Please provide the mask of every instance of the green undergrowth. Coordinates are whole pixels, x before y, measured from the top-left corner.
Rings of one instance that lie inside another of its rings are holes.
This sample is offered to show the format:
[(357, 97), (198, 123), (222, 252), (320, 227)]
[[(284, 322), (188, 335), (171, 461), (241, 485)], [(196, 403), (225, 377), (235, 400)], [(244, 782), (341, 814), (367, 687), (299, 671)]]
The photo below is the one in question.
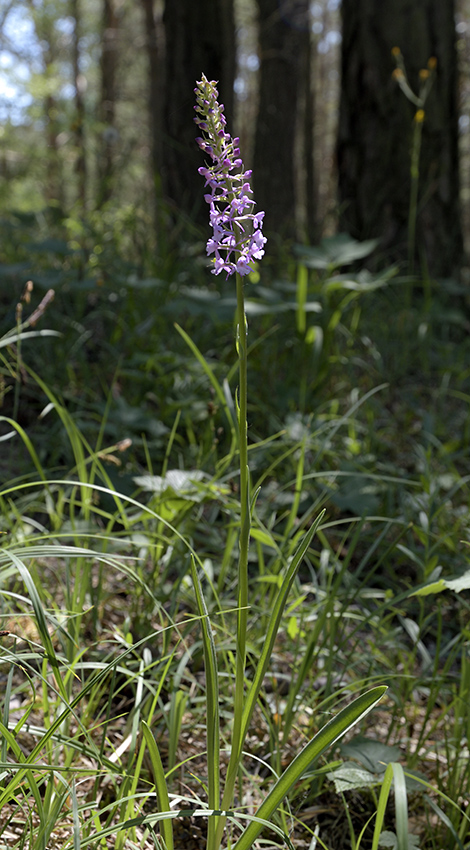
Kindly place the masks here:
[[(185, 263), (156, 269), (147, 277), (123, 265), (112, 278), (65, 240), (63, 246), (42, 245), (44, 269), (19, 322), (5, 320), (0, 346), (2, 384), (0, 524), (0, 598), (1, 660), (0, 849), (106, 847), (111, 835), (117, 848), (183, 846), (188, 828), (203, 847), (208, 824), (207, 661), (214, 640), (219, 671), (220, 774), (226, 775), (233, 720), (233, 681), (237, 648), (237, 566), (241, 511), (238, 495), (237, 377), (233, 361), (233, 288), (203, 283), (195, 290)], [(275, 609), (306, 534), (313, 531), (289, 588), (269, 662), (260, 681), (225, 833), (231, 846), (255, 829), (254, 813), (295, 758), (353, 698), (386, 683), (387, 695), (341, 744), (315, 754), (269, 816), (253, 846), (356, 848), (470, 847), (468, 752), (470, 668), (468, 658), (468, 402), (469, 394), (464, 312), (447, 283), (431, 291), (415, 284), (411, 304), (404, 308), (401, 293), (411, 285), (391, 269), (378, 276), (346, 270), (372, 248), (343, 240), (300, 252), (283, 279), (246, 284), (250, 355), (248, 425), (252, 529), (248, 562), (247, 687), (256, 678)], [(26, 319), (50, 285), (56, 294), (37, 330)], [(46, 257), (54, 253), (56, 279)]]

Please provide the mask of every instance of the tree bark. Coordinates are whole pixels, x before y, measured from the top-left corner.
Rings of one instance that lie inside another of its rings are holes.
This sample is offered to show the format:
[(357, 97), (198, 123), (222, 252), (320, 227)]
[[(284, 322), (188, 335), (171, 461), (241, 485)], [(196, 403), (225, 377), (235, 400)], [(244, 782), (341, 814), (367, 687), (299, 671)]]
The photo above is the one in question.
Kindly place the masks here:
[(98, 209), (111, 198), (114, 178), (114, 151), (117, 134), (115, 126), (116, 94), (116, 74), (118, 51), (119, 20), (116, 11), (114, 0), (103, 0), (102, 12), (103, 16), (102, 50), (101, 55), (101, 95), (99, 107), (99, 116), (103, 127), (101, 135), (101, 148), (99, 156), (99, 188), (97, 200)]
[(194, 89), (203, 72), (208, 79), (218, 80), (220, 101), (224, 103), (229, 132), (233, 133), (233, 90), (235, 70), (235, 34), (233, 0), (166, 0), (164, 18), (166, 47), (165, 52), (165, 85), (163, 155), (161, 174), (164, 193), (177, 209), (181, 210), (200, 223), (207, 223), (207, 211), (203, 196), (203, 183), (197, 169), (201, 164), (201, 154), (195, 142), (197, 132), (193, 122), (194, 112)]
[(154, 227), (157, 238), (160, 228), (161, 181), (160, 177), (163, 159), (163, 147), (162, 138), (163, 116), (164, 78), (164, 36), (161, 20), (157, 20), (155, 13), (154, 0), (142, 0), (142, 5), (144, 16), (145, 39), (148, 61), (148, 106), (150, 141), (150, 162), (152, 181), (154, 187), (153, 208)]
[[(253, 168), (255, 193), (258, 208), (266, 212), (265, 231), (272, 236), (283, 237), (298, 237), (297, 218), (299, 198), (296, 183), (296, 172), (305, 170), (306, 163), (299, 161), (299, 147), (296, 142), (305, 129), (302, 107), (306, 108), (310, 92), (305, 96), (305, 81), (309, 71), (309, 12), (307, 0), (257, 0), (259, 15), (260, 74), (259, 109), (256, 131)], [(304, 88), (304, 98), (300, 95)]]
[(47, 82), (47, 93), (44, 99), (44, 119), (47, 147), (45, 188), (44, 192), (47, 202), (60, 215), (65, 214), (65, 203), (64, 182), (62, 176), (62, 164), (59, 151), (60, 115), (56, 96), (57, 86), (53, 83), (56, 72), (55, 64), (58, 55), (57, 38), (57, 33), (55, 29), (55, 9), (47, 2), (37, 7), (32, 0), (27, 0), (35, 28), (37, 39), (41, 47), (42, 54), (41, 58), (44, 78)]
[(86, 80), (80, 70), (80, 15), (79, 0), (71, 0), (71, 13), (74, 23), (72, 38), (72, 62), (75, 91), (75, 111), (74, 130), (77, 152), (77, 156), (75, 164), (75, 170), (78, 180), (78, 199), (82, 212), (85, 208), (86, 202), (87, 176), (85, 141), (85, 114), (84, 93), (86, 86)]
[(379, 236), (382, 251), (388, 260), (403, 261), (407, 256), (411, 182), (411, 153), (417, 106), (408, 100), (392, 75), (395, 65), (391, 52), (394, 47), (400, 48), (410, 86), (416, 94), (420, 88), (420, 69), (428, 69), (428, 62), (433, 56), (437, 61), (435, 80), (425, 104), (419, 167), (419, 190), (416, 227), (416, 254), (410, 261), (422, 269), (427, 267), (432, 275), (443, 276), (452, 274), (463, 254), (459, 204), (457, 76), (457, 64), (453, 0), (343, 0), (342, 85), (337, 151), (339, 180), (340, 226), (360, 240)]

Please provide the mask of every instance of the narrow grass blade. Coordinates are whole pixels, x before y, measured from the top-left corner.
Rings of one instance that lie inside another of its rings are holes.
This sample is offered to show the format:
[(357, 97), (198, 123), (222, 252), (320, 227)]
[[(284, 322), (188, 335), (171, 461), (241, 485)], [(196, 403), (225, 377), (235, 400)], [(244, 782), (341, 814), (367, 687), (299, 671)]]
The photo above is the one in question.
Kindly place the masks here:
[[(17, 763), (22, 765), (26, 762), (24, 756), (14, 736), (7, 727), (0, 723), (0, 734), (15, 756)], [(32, 770), (26, 771), (24, 773), (26, 779), (26, 783), (29, 787), (31, 793), (34, 798), (36, 805), (36, 810), (40, 818), (43, 814), (43, 806), (41, 794)], [(5, 787), (4, 796), (6, 802), (13, 797), (13, 793), (16, 787), (15, 776)], [(14, 768), (9, 764), (9, 770)]]
[(407, 795), (406, 782), (402, 766), (398, 763), (391, 763), (393, 771), (394, 783), (395, 807), (396, 826), (397, 850), (408, 850), (409, 843), (408, 838), (408, 816)]
[[(293, 785), (300, 777), (310, 764), (372, 710), (387, 690), (387, 686), (379, 686), (370, 690), (356, 699), (325, 725), (301, 751), (281, 776), (267, 796), (256, 813), (256, 817), (269, 820)], [(261, 831), (261, 826), (253, 821), (242, 834), (234, 846), (234, 850), (249, 850)]]
[[(71, 712), (86, 734), (74, 710), (87, 694), (95, 688), (99, 681), (109, 674), (113, 667), (118, 667), (128, 655), (134, 652), (138, 647), (157, 635), (162, 634), (158, 631), (150, 633), (140, 641), (128, 648), (109, 664), (103, 666), (94, 676), (89, 679), (81, 690), (74, 698), (70, 704), (65, 704), (63, 712), (54, 721), (47, 730), (41, 730), (41, 738), (25, 760), (18, 764), (18, 771), (11, 780), (6, 789), (0, 788), (0, 810), (7, 800), (11, 798), (14, 789), (18, 787), (31, 769), (41, 769), (45, 765), (35, 764), (37, 758), (41, 755), (47, 742), (52, 739), (65, 743), (69, 746), (73, 746), (74, 742), (70, 739), (64, 740), (57, 732)], [(88, 737), (89, 746), (94, 758), (119, 774), (119, 768), (107, 760), (101, 759), (98, 748), (93, 744), (93, 739)], [(55, 767), (56, 772), (60, 769)]]
[(4, 416), (0, 416), (0, 422), (5, 422), (12, 426), (17, 432), (21, 438), (31, 458), (41, 480), (45, 483), (45, 475), (42, 466), (32, 443), (24, 429), (14, 420)]
[(182, 720), (186, 708), (187, 700), (187, 694), (183, 691), (177, 690), (172, 692), (170, 709), (168, 721), (169, 729), (168, 752), (168, 770), (174, 769), (176, 761), (176, 755), (181, 728)]
[(232, 411), (229, 409), (222, 387), (215, 376), (213, 371), (202, 354), (189, 335), (175, 322), (175, 328), (187, 344), (208, 377), (227, 418), (232, 434), (232, 438), (236, 440), (236, 424), (233, 419)]
[[(198, 609), (201, 619), (206, 681), (206, 718), (207, 740), (208, 792), (209, 809), (220, 809), (220, 750), (219, 691), (218, 674), (216, 652), (212, 629), (194, 559), (192, 557), (191, 562), (192, 581), (194, 585)], [(217, 819), (210, 817), (208, 825), (208, 850), (215, 850), (215, 831), (217, 824)]]
[(380, 836), (383, 829), (386, 808), (393, 779), (393, 768), (391, 763), (389, 763), (385, 771), (378, 803), (377, 808), (377, 812), (373, 837), (372, 846), (372, 850), (378, 850)]
[[(237, 750), (232, 746), (222, 802), (222, 809), (228, 809), (232, 804), (232, 798), (244, 743), (253, 712), (270, 659), (289, 591), (301, 562), (323, 517), (324, 512), (322, 512), (302, 540), (292, 559), (275, 601), (273, 610), (268, 623), (268, 627), (260, 658), (249, 690), (244, 704)], [(219, 823), (217, 836), (220, 841), (223, 822)]]
[(24, 564), (14, 553), (7, 550), (5, 554), (12, 562), (18, 571), (28, 592), (33, 608), (36, 619), (37, 626), (45, 652), (53, 669), (58, 690), (65, 702), (68, 702), (68, 696), (66, 691), (56, 655), (48, 629), (47, 623), (43, 607), (37, 589), (27, 568)]
[[(168, 793), (164, 771), (159, 751), (153, 735), (149, 727), (145, 721), (142, 721), (142, 727), (144, 736), (150, 755), (157, 794), (159, 807), (162, 812), (170, 811), (170, 805)], [(160, 827), (165, 844), (166, 850), (173, 850), (173, 831), (172, 820), (160, 820)]]
[(464, 846), (450, 818), (445, 813), (440, 806), (427, 795), (425, 795), (425, 800), (448, 829), (452, 835), (455, 845), (456, 850), (465, 850)]
[(73, 850), (80, 850), (80, 824), (78, 806), (78, 801), (77, 797), (76, 790), (75, 780), (72, 780), (71, 793), (72, 804), (73, 826)]

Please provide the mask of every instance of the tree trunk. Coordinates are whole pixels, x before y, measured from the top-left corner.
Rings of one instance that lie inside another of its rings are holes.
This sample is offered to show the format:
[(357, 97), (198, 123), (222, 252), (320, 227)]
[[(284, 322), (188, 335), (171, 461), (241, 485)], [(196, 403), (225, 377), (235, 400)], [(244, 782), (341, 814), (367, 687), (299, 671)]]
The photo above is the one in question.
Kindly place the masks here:
[(163, 47), (164, 41), (164, 35), (162, 31), (162, 21), (156, 18), (154, 6), (154, 0), (142, 0), (142, 6), (144, 14), (145, 39), (148, 61), (148, 105), (150, 140), (150, 159), (152, 179), (154, 187), (154, 222), (155, 232), (158, 236), (160, 221), (159, 206), (161, 198), (161, 181), (160, 177), (163, 158), (162, 129), (163, 123), (164, 69)]
[(72, 62), (75, 91), (75, 112), (74, 129), (77, 152), (75, 167), (78, 180), (78, 199), (83, 212), (86, 204), (86, 190), (87, 176), (85, 142), (85, 115), (84, 92), (86, 88), (86, 80), (80, 69), (80, 13), (78, 0), (71, 0), (71, 13), (74, 23), (72, 38)]
[[(410, 267), (428, 268), (432, 275), (443, 276), (452, 274), (462, 256), (462, 240), (459, 209), (457, 73), (453, 0), (343, 0), (342, 85), (338, 138), (339, 199), (341, 206), (341, 227), (359, 240), (379, 236), (382, 252), (393, 261), (405, 260), (413, 244), (408, 224), (414, 215), (410, 200), (412, 188), (411, 161), (413, 146), (417, 142), (416, 118), (423, 118), (419, 170), (415, 249), (408, 258)], [(417, 105), (407, 98), (392, 75), (395, 65), (391, 50), (399, 47), (411, 89), (417, 94), (424, 83), (419, 70), (429, 71), (436, 59), (435, 79), (420, 115)]]
[(115, 0), (103, 0), (103, 24), (101, 66), (101, 98), (99, 108), (100, 119), (103, 126), (101, 134), (101, 148), (99, 158), (99, 188), (97, 202), (98, 209), (111, 197), (114, 177), (114, 151), (117, 134), (115, 126), (116, 92), (116, 72), (118, 53), (118, 44), (119, 22), (115, 6)]
[(46, 94), (44, 98), (44, 122), (47, 146), (47, 153), (45, 167), (46, 173), (44, 194), (49, 205), (60, 216), (65, 214), (65, 203), (64, 182), (62, 176), (62, 166), (59, 149), (60, 113), (57, 103), (56, 93), (58, 88), (55, 78), (57, 73), (56, 64), (58, 54), (57, 39), (57, 32), (55, 28), (55, 10), (50, 3), (45, 2), (40, 6), (36, 7), (32, 0), (27, 0), (36, 32), (37, 39), (42, 51), (41, 59), (43, 67), (43, 75), (46, 82)]
[(298, 209), (298, 193), (296, 189), (296, 173), (305, 171), (306, 162), (299, 162), (299, 146), (295, 142), (304, 131), (304, 118), (301, 107), (306, 107), (308, 98), (301, 95), (309, 69), (308, 55), (310, 38), (308, 0), (257, 0), (259, 15), (260, 75), (259, 108), (256, 130), (253, 168), (255, 193), (258, 208), (266, 212), (265, 231), (278, 237), (299, 237), (296, 225)]
[(195, 142), (197, 134), (193, 120), (195, 99), (192, 93), (203, 72), (208, 79), (218, 80), (220, 101), (224, 103), (229, 132), (233, 133), (233, 90), (235, 70), (235, 36), (233, 0), (166, 0), (164, 18), (166, 46), (165, 53), (165, 85), (163, 159), (161, 172), (164, 194), (176, 207), (202, 223), (207, 222), (207, 211), (203, 196), (203, 183), (197, 169), (202, 164), (200, 151)]

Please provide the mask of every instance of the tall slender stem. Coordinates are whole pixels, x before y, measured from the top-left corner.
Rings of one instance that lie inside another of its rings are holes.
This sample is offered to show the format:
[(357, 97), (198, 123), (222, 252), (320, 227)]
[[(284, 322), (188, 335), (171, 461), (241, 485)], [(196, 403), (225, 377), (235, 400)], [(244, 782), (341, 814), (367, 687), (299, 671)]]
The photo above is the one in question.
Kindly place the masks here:
[[(410, 169), (411, 181), (408, 226), (408, 259), (409, 275), (414, 273), (416, 227), (418, 205), (419, 170), (422, 130), (422, 119), (418, 120), (415, 119), (411, 157), (411, 165)], [(420, 110), (416, 113), (419, 117)]]
[(239, 684), (243, 697), (244, 667), (245, 669), (248, 590), (248, 554), (250, 527), (249, 480), (248, 454), (247, 415), (247, 326), (244, 303), (243, 279), (237, 273), (236, 277), (237, 295), (237, 345), (239, 361), (239, 408), (238, 413), (239, 437), (240, 485), (240, 520), (241, 524), (239, 546), (239, 558), (238, 577), (239, 583), (237, 637), (237, 676), (240, 668), (242, 677)]
[[(244, 301), (243, 281), (239, 274), (236, 274), (237, 302), (237, 336), (236, 340), (239, 364), (238, 414), (240, 477), (240, 526), (238, 572), (238, 602), (237, 625), (234, 715), (231, 745), (231, 750), (221, 807), (224, 811), (231, 807), (243, 744), (242, 733), (242, 721), (244, 701), (246, 653), (246, 641), (248, 610), (248, 553), (251, 521), (249, 481), (247, 424), (247, 328)], [(219, 821), (216, 837), (216, 847), (220, 845), (225, 822), (225, 817)]]

